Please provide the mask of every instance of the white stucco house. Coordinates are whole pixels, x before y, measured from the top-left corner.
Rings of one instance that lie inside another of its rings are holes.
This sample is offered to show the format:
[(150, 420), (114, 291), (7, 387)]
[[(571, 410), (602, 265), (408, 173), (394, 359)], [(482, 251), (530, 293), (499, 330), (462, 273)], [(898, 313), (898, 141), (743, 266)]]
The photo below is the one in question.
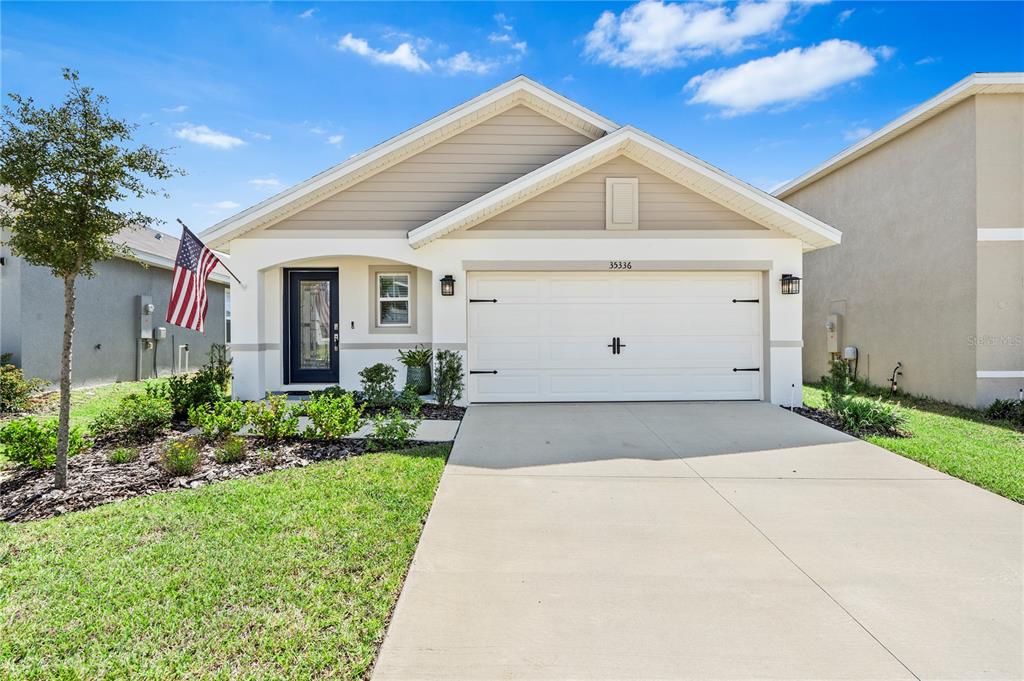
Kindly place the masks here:
[(268, 391), (305, 391), (335, 384), (358, 388), (358, 370), (379, 361), (396, 362), (397, 350), (423, 343), (464, 354), (467, 402), (659, 400), (763, 400), (786, 405), (801, 395), (802, 296), (783, 294), (783, 275), (801, 276), (803, 253), (837, 244), (841, 233), (819, 220), (633, 127), (619, 125), (522, 76), (510, 81), (207, 229), (202, 238), (213, 248), (227, 251), (243, 285), (232, 284), (234, 391), (239, 398), (258, 398)]

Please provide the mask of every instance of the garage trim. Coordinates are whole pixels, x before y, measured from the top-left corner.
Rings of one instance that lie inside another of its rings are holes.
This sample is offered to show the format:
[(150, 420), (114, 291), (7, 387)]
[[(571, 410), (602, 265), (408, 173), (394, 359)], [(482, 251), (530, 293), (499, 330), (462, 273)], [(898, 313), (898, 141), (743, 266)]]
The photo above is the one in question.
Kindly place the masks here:
[[(539, 260), (535, 261), (507, 260), (465, 260), (462, 267), (467, 272), (476, 271), (610, 271), (609, 260)], [(698, 260), (629, 260), (632, 265), (631, 271), (769, 271), (773, 265), (770, 260), (726, 260), (720, 261)]]

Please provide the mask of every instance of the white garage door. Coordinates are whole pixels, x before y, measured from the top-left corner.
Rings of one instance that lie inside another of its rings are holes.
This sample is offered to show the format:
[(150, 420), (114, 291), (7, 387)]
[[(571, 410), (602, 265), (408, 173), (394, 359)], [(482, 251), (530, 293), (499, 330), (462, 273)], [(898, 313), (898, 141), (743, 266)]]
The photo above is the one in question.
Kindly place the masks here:
[(627, 272), (475, 272), (468, 275), (468, 332), (469, 400), (475, 402), (664, 400), (727, 400), (762, 399), (762, 311), (761, 299), (761, 278), (758, 272)]

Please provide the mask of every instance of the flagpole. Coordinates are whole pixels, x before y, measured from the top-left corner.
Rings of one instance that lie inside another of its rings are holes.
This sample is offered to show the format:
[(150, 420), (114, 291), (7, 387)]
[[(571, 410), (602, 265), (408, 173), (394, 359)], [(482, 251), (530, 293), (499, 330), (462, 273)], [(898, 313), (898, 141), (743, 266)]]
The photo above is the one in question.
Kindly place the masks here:
[[(220, 258), (217, 258), (218, 264), (226, 270), (239, 284), (243, 289), (245, 286), (241, 281), (224, 263)], [(176, 220), (183, 228), (187, 230), (189, 229), (185, 223), (179, 218), (176, 218)]]

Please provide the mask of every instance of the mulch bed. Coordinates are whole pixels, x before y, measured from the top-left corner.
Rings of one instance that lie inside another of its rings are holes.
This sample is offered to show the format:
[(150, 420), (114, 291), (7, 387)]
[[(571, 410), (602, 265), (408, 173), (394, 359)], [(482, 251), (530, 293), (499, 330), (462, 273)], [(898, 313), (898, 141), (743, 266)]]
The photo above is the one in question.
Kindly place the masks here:
[[(419, 417), (426, 420), (461, 420), (465, 414), (466, 408), (457, 406), (444, 407), (434, 403), (424, 403), (421, 408), (419, 413)], [(385, 414), (389, 411), (390, 407), (370, 407), (368, 406), (364, 408), (363, 416), (368, 418), (378, 414)]]
[(875, 428), (869, 428), (853, 430), (846, 428), (841, 420), (828, 411), (805, 406), (801, 407), (786, 408), (795, 413), (855, 437), (860, 438), (870, 435), (901, 438), (910, 436), (909, 433), (897, 429)]
[[(21, 522), (51, 517), (131, 498), (177, 489), (197, 488), (211, 483), (254, 476), (270, 471), (307, 466), (319, 461), (344, 459), (362, 454), (366, 449), (366, 441), (361, 439), (327, 442), (290, 439), (273, 444), (265, 443), (256, 438), (250, 439), (247, 458), (239, 463), (218, 464), (213, 457), (215, 446), (207, 445), (202, 448), (199, 467), (193, 475), (182, 477), (170, 477), (157, 464), (158, 454), (167, 442), (183, 437), (179, 431), (139, 447), (139, 459), (121, 464), (108, 464), (107, 455), (117, 444), (98, 446), (71, 459), (69, 463), (68, 486), (64, 491), (52, 488), (53, 472), (22, 468), (0, 472), (0, 521)], [(262, 447), (275, 453), (272, 460), (257, 454)], [(409, 441), (408, 448), (435, 443)]]

